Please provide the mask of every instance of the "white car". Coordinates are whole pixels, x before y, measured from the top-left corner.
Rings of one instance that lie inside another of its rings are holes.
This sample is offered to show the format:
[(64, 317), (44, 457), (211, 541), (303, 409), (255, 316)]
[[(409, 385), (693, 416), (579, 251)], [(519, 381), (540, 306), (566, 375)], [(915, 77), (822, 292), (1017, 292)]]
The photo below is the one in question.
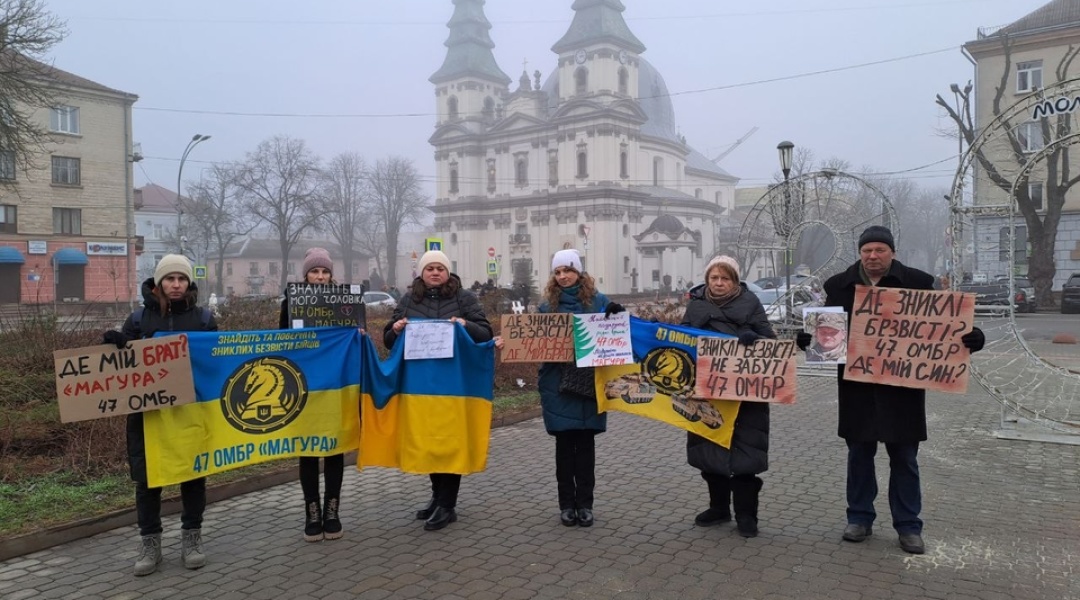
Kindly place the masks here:
[(366, 306), (383, 306), (394, 307), (397, 305), (397, 301), (389, 294), (385, 292), (375, 291), (371, 291), (363, 293), (363, 301)]

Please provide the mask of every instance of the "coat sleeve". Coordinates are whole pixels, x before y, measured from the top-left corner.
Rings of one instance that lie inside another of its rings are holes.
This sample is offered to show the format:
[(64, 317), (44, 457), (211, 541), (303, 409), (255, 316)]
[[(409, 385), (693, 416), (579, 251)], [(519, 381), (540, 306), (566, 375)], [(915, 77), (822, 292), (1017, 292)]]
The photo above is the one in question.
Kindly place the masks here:
[(462, 313), (460, 317), (466, 320), (465, 330), (476, 343), (485, 342), (493, 339), (493, 330), (484, 312), (482, 307), (476, 297), (472, 292), (463, 289), (460, 293), (460, 308)]
[(288, 315), (288, 310), (287, 299), (282, 299), (281, 306), (279, 316), (279, 329), (289, 329), (290, 327)]
[[(133, 315), (129, 315), (122, 326), (121, 331), (126, 337), (132, 340), (142, 339), (142, 333), (140, 327), (136, 326), (133, 319)], [(145, 309), (140, 308), (136, 310), (142, 311)]]
[(753, 298), (753, 306), (746, 326), (740, 329), (740, 332), (745, 331), (752, 331), (760, 336), (772, 339), (778, 338), (769, 322), (766, 313), (760, 300), (755, 295)]
[[(219, 327), (217, 322), (211, 310), (211, 314), (204, 331), (213, 332), (218, 331)], [(203, 310), (209, 310), (208, 308)]]
[(409, 301), (408, 296), (403, 296), (396, 306), (390, 319), (384, 328), (383, 337), (384, 345), (387, 349), (391, 349), (399, 336), (393, 329), (393, 325), (399, 320), (405, 317), (407, 309), (407, 305)]

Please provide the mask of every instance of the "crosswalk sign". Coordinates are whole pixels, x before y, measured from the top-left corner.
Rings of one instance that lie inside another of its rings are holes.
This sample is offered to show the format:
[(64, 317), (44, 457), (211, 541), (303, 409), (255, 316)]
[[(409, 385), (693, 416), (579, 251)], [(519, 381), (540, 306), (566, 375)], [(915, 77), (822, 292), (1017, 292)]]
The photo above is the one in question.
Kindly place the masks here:
[(206, 279), (207, 275), (207, 266), (194, 266), (194, 279)]
[(487, 274), (493, 276), (498, 276), (498, 262), (495, 260), (487, 260)]
[(443, 244), (443, 240), (440, 238), (425, 238), (425, 251), (441, 251)]

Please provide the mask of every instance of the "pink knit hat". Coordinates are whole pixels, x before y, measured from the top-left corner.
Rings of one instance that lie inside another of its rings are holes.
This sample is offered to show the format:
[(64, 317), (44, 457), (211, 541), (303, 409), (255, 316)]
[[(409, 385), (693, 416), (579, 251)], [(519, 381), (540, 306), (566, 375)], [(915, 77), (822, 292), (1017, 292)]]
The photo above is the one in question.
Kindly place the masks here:
[(737, 282), (741, 280), (740, 269), (738, 263), (734, 258), (726, 255), (718, 255), (710, 260), (705, 269), (705, 279), (708, 280), (708, 276), (712, 269), (718, 266), (723, 266), (729, 269)]
[(303, 275), (306, 276), (308, 272), (317, 267), (323, 267), (332, 273), (333, 269), (333, 263), (327, 250), (319, 247), (313, 247), (306, 250), (303, 266)]

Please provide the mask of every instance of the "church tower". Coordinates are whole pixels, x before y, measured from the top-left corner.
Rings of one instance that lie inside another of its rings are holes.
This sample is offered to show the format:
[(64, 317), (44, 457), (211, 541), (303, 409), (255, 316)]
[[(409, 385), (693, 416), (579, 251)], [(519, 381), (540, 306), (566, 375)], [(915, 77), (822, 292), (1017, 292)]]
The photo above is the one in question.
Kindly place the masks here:
[(608, 96), (607, 101), (619, 97), (637, 97), (637, 59), (646, 48), (630, 30), (621, 13), (626, 9), (620, 0), (576, 0), (572, 6), (575, 15), (569, 30), (551, 49), (559, 55), (559, 76), (560, 102), (576, 97)]

